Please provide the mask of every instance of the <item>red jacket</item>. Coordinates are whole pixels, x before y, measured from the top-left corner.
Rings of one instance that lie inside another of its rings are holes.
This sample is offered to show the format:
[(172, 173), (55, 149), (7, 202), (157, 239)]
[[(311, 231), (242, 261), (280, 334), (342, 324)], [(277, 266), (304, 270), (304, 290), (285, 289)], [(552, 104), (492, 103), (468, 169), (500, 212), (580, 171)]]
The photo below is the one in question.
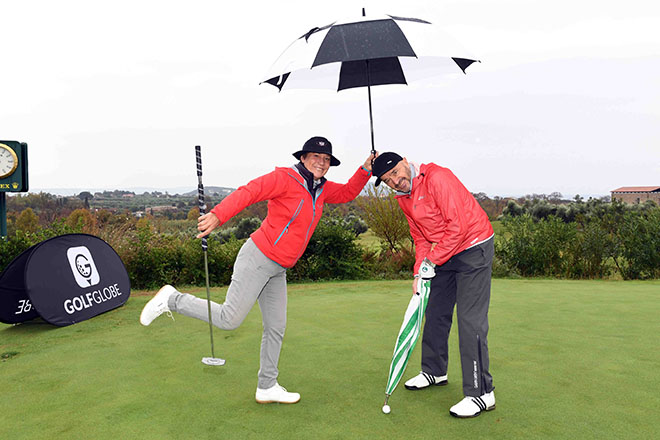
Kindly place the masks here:
[(256, 246), (269, 258), (286, 268), (293, 267), (303, 253), (322, 215), (324, 202), (331, 203), (345, 203), (354, 200), (372, 175), (361, 166), (345, 185), (327, 181), (321, 188), (316, 190), (316, 197), (313, 198), (303, 177), (293, 168), (278, 167), (272, 172), (257, 178), (233, 192), (211, 210), (223, 224), (246, 207), (264, 200), (268, 200), (268, 213), (261, 225), (251, 236)]
[(417, 273), (421, 263), (425, 257), (437, 265), (442, 265), (455, 255), (492, 237), (494, 232), (486, 214), (472, 195), (449, 169), (431, 163), (421, 165), (419, 174), (412, 181), (412, 190), (410, 195), (401, 195), (396, 197), (410, 225), (410, 231), (415, 243), (416, 253), (415, 273)]

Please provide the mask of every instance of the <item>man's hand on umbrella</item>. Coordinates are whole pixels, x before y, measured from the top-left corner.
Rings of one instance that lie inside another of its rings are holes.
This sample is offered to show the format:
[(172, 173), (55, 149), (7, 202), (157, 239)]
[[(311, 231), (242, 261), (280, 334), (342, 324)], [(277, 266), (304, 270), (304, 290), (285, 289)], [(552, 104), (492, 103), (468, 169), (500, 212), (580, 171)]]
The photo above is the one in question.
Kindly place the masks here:
[(214, 213), (208, 213), (203, 215), (198, 218), (198, 225), (197, 229), (201, 232), (197, 236), (197, 238), (202, 238), (208, 236), (214, 229), (220, 225), (220, 221)]
[(372, 171), (372, 164), (376, 157), (378, 157), (379, 153), (377, 152), (374, 154), (370, 154), (369, 156), (363, 165), (363, 167), (369, 171)]
[(420, 276), (416, 276), (413, 281), (412, 286), (412, 291), (413, 295), (415, 295), (419, 292), (417, 292), (418, 282), (420, 278), (418, 277)]

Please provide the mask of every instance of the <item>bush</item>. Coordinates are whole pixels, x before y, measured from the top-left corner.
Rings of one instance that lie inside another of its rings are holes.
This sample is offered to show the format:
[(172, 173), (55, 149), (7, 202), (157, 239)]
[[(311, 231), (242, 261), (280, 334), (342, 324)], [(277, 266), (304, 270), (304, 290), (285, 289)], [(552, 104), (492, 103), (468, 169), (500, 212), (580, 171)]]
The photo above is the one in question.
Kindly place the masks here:
[(620, 272), (624, 279), (647, 279), (660, 277), (660, 208), (647, 211), (633, 212), (625, 213), (618, 236), (621, 254), (614, 257)]
[(609, 236), (602, 226), (600, 219), (591, 219), (593, 220), (577, 223), (577, 232), (575, 238), (568, 246), (567, 276), (574, 278), (602, 278), (611, 274), (611, 267), (607, 264), (611, 245)]
[(575, 229), (573, 224), (566, 224), (556, 217), (552, 216), (545, 220), (536, 222), (528, 213), (517, 217), (504, 217), (503, 224), (506, 232), (510, 234), (510, 238), (499, 245), (499, 257), (503, 263), (510, 268), (511, 272), (524, 276), (562, 276), (566, 270), (566, 261), (564, 257), (567, 253), (569, 243), (575, 236)]
[(370, 279), (412, 279), (415, 262), (415, 254), (414, 250), (404, 248), (394, 251), (384, 246), (379, 252), (369, 251), (365, 251), (364, 258), (365, 268)]
[(353, 232), (345, 228), (341, 220), (336, 217), (326, 216), (321, 219), (303, 255), (293, 268), (288, 271), (287, 278), (292, 281), (305, 280), (334, 280), (363, 278), (367, 274), (362, 257), (363, 251), (356, 241), (356, 237)]
[(623, 279), (647, 279), (660, 277), (660, 209), (653, 203), (638, 205), (626, 205), (617, 201), (610, 203), (590, 199), (587, 203), (578, 200), (565, 210), (557, 210), (558, 216), (543, 217), (541, 213), (546, 205), (537, 202), (535, 214), (526, 213), (516, 217), (508, 215), (503, 218), (502, 224), (507, 238), (496, 240), (496, 260), (494, 264), (494, 274), (501, 276), (519, 275), (524, 276), (554, 276), (576, 278), (599, 278), (611, 276), (614, 266)]
[(57, 236), (70, 233), (79, 232), (67, 226), (63, 220), (53, 222), (48, 227), (39, 229), (34, 232), (29, 232), (18, 230), (9, 236), (4, 240), (0, 239), (0, 270), (4, 270), (7, 265), (15, 258), (30, 247), (48, 239)]

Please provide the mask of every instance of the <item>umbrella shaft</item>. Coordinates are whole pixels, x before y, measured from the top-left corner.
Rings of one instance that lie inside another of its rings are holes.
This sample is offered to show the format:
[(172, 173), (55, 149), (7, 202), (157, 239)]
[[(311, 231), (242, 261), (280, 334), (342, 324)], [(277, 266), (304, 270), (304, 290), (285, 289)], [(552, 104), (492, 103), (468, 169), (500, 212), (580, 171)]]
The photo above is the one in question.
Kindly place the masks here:
[(371, 80), (370, 75), (369, 60), (366, 60), (367, 85), (368, 95), (369, 111), (370, 123), (371, 137), (371, 141), (372, 149), (370, 153), (375, 154), (374, 130), (373, 127), (372, 105), (371, 92), (371, 86), (370, 88)]

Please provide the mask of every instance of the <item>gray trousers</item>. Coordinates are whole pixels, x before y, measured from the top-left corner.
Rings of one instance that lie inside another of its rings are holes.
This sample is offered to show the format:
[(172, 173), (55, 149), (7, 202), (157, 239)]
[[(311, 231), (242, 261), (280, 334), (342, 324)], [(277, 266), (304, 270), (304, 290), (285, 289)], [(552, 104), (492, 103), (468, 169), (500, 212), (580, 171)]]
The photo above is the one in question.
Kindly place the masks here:
[(465, 396), (480, 396), (493, 390), (493, 379), (489, 372), (489, 357), (487, 340), (492, 264), (494, 249), (494, 238), (486, 242), (457, 254), (444, 264), (435, 268), (436, 276), (432, 279), (430, 295), (426, 311), (422, 343), (422, 371), (437, 376), (447, 375), (448, 355), (448, 340), (455, 304), (457, 307), (457, 314), (463, 382), (463, 391)]
[[(233, 330), (239, 327), (257, 300), (262, 313), (263, 329), (260, 357), (260, 368), (258, 374), (258, 388), (266, 389), (276, 385), (278, 374), (278, 363), (286, 325), (287, 296), (286, 269), (268, 258), (259, 250), (252, 240), (248, 239), (239, 252), (234, 265), (234, 269), (224, 304), (211, 303), (212, 322), (214, 326), (224, 330)], [(171, 310), (180, 314), (208, 322), (207, 300), (183, 293), (172, 295), (169, 300), (168, 305)]]

